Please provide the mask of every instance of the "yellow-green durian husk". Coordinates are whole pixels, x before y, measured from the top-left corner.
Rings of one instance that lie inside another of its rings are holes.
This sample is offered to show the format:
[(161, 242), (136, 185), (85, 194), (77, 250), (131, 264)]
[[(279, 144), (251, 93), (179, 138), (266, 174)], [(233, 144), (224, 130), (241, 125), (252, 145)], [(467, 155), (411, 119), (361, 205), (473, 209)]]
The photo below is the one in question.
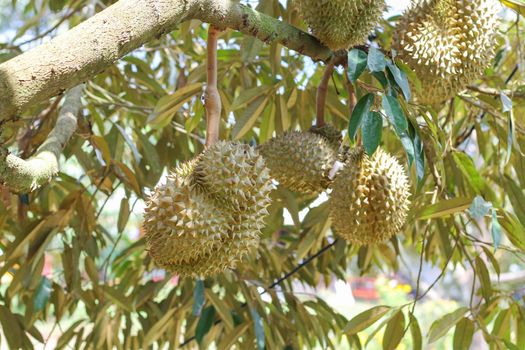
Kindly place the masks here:
[(352, 46), (366, 43), (368, 36), (380, 20), (385, 7), (385, 0), (296, 0), (295, 3), (299, 13), (314, 35), (326, 46), (333, 50), (347, 49)]
[(254, 147), (237, 142), (219, 141), (205, 150), (201, 155), (194, 174), (194, 180), (201, 186), (208, 195), (234, 211), (251, 212), (258, 212), (261, 208), (265, 209), (270, 203), (269, 193), (272, 189), (270, 171), (267, 167), (264, 159)]
[(272, 177), (277, 180), (280, 184), (289, 189), (304, 194), (316, 194), (326, 189), (331, 182), (329, 175), (337, 158), (337, 153), (326, 138), (320, 135), (310, 132), (291, 131), (272, 139), (260, 146), (260, 152), (263, 156), (270, 171)]
[(410, 66), (421, 82), (421, 91), (416, 93), (417, 101), (423, 104), (436, 105), (456, 95), (481, 76), (485, 68), (489, 66), (494, 56), (497, 39), (497, 32), (499, 25), (498, 15), (500, 7), (497, 0), (414, 0), (408, 10), (402, 16), (394, 32), (392, 47), (397, 53), (400, 59)]
[[(168, 176), (167, 183), (158, 186), (148, 200), (144, 217), (144, 228), (147, 248), (156, 265), (183, 276), (210, 276), (234, 267), (247, 254), (258, 246), (261, 230), (264, 226), (264, 219), (268, 213), (266, 208), (270, 203), (271, 182), (263, 161), (256, 151), (236, 143), (221, 142), (207, 149), (212, 153), (205, 152), (192, 161), (184, 164)], [(241, 167), (235, 173), (251, 180), (249, 184), (238, 185), (242, 191), (233, 191), (229, 182), (223, 182), (218, 168), (213, 165), (209, 171), (215, 171), (217, 176), (212, 181), (206, 172), (210, 154), (215, 154), (215, 149), (221, 149), (228, 154), (229, 161), (223, 162), (222, 167)], [(237, 197), (227, 200), (228, 195)], [(225, 192), (217, 192), (217, 187)], [(243, 152), (236, 152), (241, 147)]]
[(330, 199), (331, 215), (334, 231), (346, 240), (354, 244), (360, 245), (377, 244), (385, 241), (401, 231), (407, 216), (410, 192), (409, 183), (404, 169), (395, 158), (379, 149), (370, 158), (361, 147), (351, 152), (345, 165), (333, 182)]

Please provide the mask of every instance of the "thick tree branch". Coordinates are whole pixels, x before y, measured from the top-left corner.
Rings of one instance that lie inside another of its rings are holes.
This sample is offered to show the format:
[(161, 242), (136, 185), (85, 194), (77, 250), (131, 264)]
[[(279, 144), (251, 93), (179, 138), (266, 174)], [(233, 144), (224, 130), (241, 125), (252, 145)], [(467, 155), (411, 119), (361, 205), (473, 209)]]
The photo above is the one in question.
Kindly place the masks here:
[(12, 192), (24, 193), (32, 191), (49, 181), (59, 171), (59, 158), (65, 146), (77, 127), (77, 115), (81, 108), (81, 98), (83, 90), (83, 86), (79, 85), (69, 91), (60, 112), (55, 126), (49, 134), (47, 140), (39, 147), (34, 156), (26, 160), (7, 153), (7, 149), (0, 149), (0, 182), (9, 188)]
[(181, 22), (191, 19), (198, 19), (222, 29), (231, 28), (256, 37), (268, 43), (278, 42), (291, 49), (317, 60), (328, 61), (334, 54), (312, 36), (288, 24), (230, 0), (121, 0), (67, 32), (42, 45), (16, 57), (0, 65), (0, 120), (14, 117), (36, 103), (43, 101), (85, 81), (109, 67), (120, 58), (154, 38), (159, 37), (175, 29)]
[(207, 83), (205, 97), (205, 106), (207, 119), (206, 140), (206, 146), (209, 147), (218, 141), (219, 137), (220, 115), (222, 106), (219, 92), (217, 84), (217, 69), (217, 41), (220, 31), (220, 30), (213, 26), (210, 26), (208, 33), (207, 50)]

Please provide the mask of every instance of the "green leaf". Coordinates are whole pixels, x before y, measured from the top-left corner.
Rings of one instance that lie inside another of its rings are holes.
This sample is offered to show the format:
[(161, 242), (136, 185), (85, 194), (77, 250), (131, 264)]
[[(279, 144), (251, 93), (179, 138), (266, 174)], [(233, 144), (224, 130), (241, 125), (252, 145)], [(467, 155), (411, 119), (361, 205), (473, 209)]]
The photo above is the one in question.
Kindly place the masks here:
[(230, 107), (230, 111), (228, 112), (235, 111), (246, 106), (254, 101), (260, 97), (268, 94), (271, 89), (272, 91), (272, 86), (263, 85), (244, 90), (235, 98)]
[(502, 3), (507, 7), (512, 9), (518, 13), (522, 16), (525, 16), (525, 2), (522, 0), (501, 0)]
[(347, 73), (349, 80), (353, 83), (355, 83), (366, 68), (367, 64), (367, 55), (364, 51), (357, 49), (352, 49), (348, 54), (348, 69)]
[(465, 177), (467, 181), (475, 192), (478, 194), (481, 192), (484, 186), (484, 182), (481, 176), (477, 170), (473, 161), (469, 156), (462, 152), (454, 151), (452, 155), (455, 162), (458, 167)]
[(429, 344), (435, 341), (443, 336), (462, 319), (465, 314), (469, 309), (466, 307), (462, 307), (448, 314), (437, 320), (433, 323), (430, 329), (428, 337), (429, 337)]
[(2, 331), (6, 339), (10, 349), (18, 349), (22, 347), (23, 340), (22, 339), (25, 335), (22, 326), (18, 321), (14, 314), (6, 307), (0, 304), (0, 323), (2, 326)]
[(474, 219), (480, 219), (487, 215), (492, 208), (493, 206), (491, 202), (487, 202), (480, 196), (476, 196), (473, 201), (472, 204), (468, 210)]
[(210, 330), (214, 323), (215, 317), (216, 312), (214, 306), (209, 306), (202, 311), (201, 315), (196, 328), (195, 338), (200, 345), (204, 337)]
[(475, 260), (476, 271), (481, 285), (481, 293), (484, 299), (488, 302), (491, 297), (493, 292), (489, 272), (483, 260), (478, 256), (477, 256)]
[(51, 294), (52, 288), (52, 283), (46, 276), (42, 276), (39, 284), (37, 289), (35, 293), (33, 302), (34, 310), (37, 312), (44, 309), (48, 301)]
[(119, 234), (120, 233), (124, 230), (128, 221), (130, 215), (129, 200), (129, 199), (125, 197), (121, 199), (120, 207), (118, 221), (117, 226)]
[(253, 126), (257, 120), (264, 110), (266, 106), (268, 100), (268, 96), (262, 95), (252, 102), (248, 106), (245, 110), (237, 120), (232, 130), (232, 135), (233, 139), (238, 140), (244, 136)]
[(349, 124), (348, 134), (351, 140), (355, 140), (358, 130), (365, 116), (369, 114), (371, 106), (374, 100), (374, 94), (370, 93), (361, 98), (356, 105), (353, 111), (350, 119)]
[(367, 328), (373, 324), (385, 315), (391, 308), (387, 306), (376, 306), (359, 314), (353, 318), (349, 322), (344, 329), (344, 333), (349, 337)]
[(501, 243), (502, 236), (501, 227), (497, 217), (497, 213), (494, 209), (492, 212), (492, 226), (491, 231), (493, 240), (493, 244), (495, 249), (498, 249)]
[(204, 283), (201, 279), (197, 279), (195, 283), (195, 287), (193, 293), (194, 300), (192, 310), (192, 314), (195, 316), (200, 316), (205, 303), (205, 290)]
[(423, 341), (422, 340), (422, 335), (418, 320), (411, 314), (409, 315), (410, 319), (410, 328), (412, 339), (412, 349), (415, 350), (421, 350)]
[(402, 310), (399, 310), (387, 324), (383, 338), (382, 345), (384, 350), (392, 350), (396, 349), (399, 344), (404, 336), (405, 320)]
[(64, 7), (66, 3), (66, 0), (50, 0), (49, 3), (49, 7), (53, 12), (57, 12), (61, 11)]
[(378, 49), (374, 47), (369, 48), (368, 59), (368, 63), (367, 61), (368, 69), (372, 72), (381, 72), (385, 70), (386, 64), (386, 60), (384, 54)]
[(401, 106), (399, 102), (395, 97), (387, 95), (383, 95), (382, 101), (382, 105), (385, 112), (393, 124), (396, 131), (399, 135), (406, 131), (408, 127), (407, 120)]
[(254, 324), (256, 339), (257, 348), (260, 350), (264, 350), (265, 348), (265, 334), (263, 321), (262, 319), (255, 309), (250, 307), (250, 313), (252, 317)]
[(413, 141), (410, 137), (407, 132), (403, 132), (399, 134), (398, 135), (398, 136), (400, 140), (407, 155), (409, 163), (409, 166), (411, 166), (415, 160), (416, 154)]
[(459, 197), (439, 202), (426, 207), (417, 214), (416, 217), (419, 220), (423, 220), (439, 218), (445, 217), (453, 214), (467, 210), (471, 205), (472, 199), (465, 197)]
[(387, 66), (394, 79), (396, 83), (402, 91), (406, 101), (410, 101), (411, 97), (411, 92), (409, 82), (407, 75), (396, 66), (395, 63), (390, 60), (387, 60)]
[(364, 118), (362, 129), (363, 139), (363, 144), (367, 153), (372, 156), (373, 154), (380, 144), (382, 137), (383, 119), (378, 112), (373, 111), (368, 113)]
[(457, 324), (454, 334), (453, 341), (453, 349), (470, 349), (474, 333), (475, 327), (473, 321), (465, 317), (463, 317)]
[(500, 92), (500, 98), (502, 105), (502, 112), (508, 115), (508, 126), (507, 147), (507, 151), (505, 163), (506, 164), (509, 162), (512, 151), (512, 147), (515, 141), (515, 128), (513, 108), (513, 103), (511, 99), (506, 95), (502, 92)]

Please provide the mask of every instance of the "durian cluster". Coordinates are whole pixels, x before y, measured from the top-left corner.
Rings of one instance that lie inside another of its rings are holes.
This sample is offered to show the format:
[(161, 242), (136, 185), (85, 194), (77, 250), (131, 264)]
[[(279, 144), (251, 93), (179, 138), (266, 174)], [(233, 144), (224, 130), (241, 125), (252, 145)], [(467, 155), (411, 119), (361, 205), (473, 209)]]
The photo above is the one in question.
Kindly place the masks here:
[(379, 148), (370, 158), (362, 148), (358, 147), (350, 152), (345, 166), (334, 180), (330, 199), (331, 215), (333, 225), (335, 232), (353, 244), (364, 245), (382, 242), (389, 239), (400, 231), (405, 222), (408, 210), (410, 192), (408, 180), (404, 169), (396, 159)]
[(340, 131), (330, 126), (326, 125), (320, 128), (315, 128), (308, 132), (292, 131), (272, 139), (265, 144), (261, 145), (259, 149), (271, 171), (271, 176), (284, 186), (294, 191), (306, 194), (316, 194), (326, 189), (330, 183), (329, 174), (336, 160), (340, 141)]
[(314, 35), (325, 45), (333, 50), (347, 49), (352, 46), (365, 43), (369, 34), (377, 24), (385, 8), (385, 0), (296, 0), (295, 3), (299, 13)]
[[(265, 158), (272, 175), (282, 185), (294, 191), (304, 194), (316, 194), (330, 187), (332, 191), (330, 198), (331, 216), (335, 232), (351, 243), (362, 245), (384, 242), (401, 230), (407, 216), (410, 192), (408, 180), (404, 169), (397, 160), (380, 149), (370, 158), (361, 147), (351, 150), (340, 150), (340, 132), (331, 126), (326, 125), (320, 128), (314, 128), (307, 132), (294, 131), (275, 138), (260, 147), (261, 153)], [(344, 159), (344, 167), (333, 180), (329, 175), (337, 159)]]
[(234, 267), (247, 253), (258, 245), (260, 232), (264, 225), (264, 218), (268, 213), (266, 209), (270, 202), (271, 182), (269, 172), (263, 159), (254, 148), (235, 142), (220, 141), (207, 149), (195, 159), (180, 166), (169, 175), (165, 184), (157, 186), (147, 203), (143, 225), (148, 250), (156, 265), (183, 276), (209, 276)]
[(434, 105), (442, 102), (452, 97), (478, 78), (489, 64), (494, 55), (497, 37), (499, 4), (497, 0), (420, 0), (412, 1), (412, 5), (402, 16), (396, 28), (393, 38), (392, 48), (397, 51), (399, 57), (413, 69), (422, 83), (422, 88), (417, 97), (419, 103)]

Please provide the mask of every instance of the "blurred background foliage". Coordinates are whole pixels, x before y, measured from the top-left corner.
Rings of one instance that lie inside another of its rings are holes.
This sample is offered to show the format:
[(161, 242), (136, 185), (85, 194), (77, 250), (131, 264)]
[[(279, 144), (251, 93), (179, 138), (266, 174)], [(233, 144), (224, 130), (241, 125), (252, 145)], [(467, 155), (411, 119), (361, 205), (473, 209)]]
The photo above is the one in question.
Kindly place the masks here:
[[(402, 101), (404, 112), (424, 148), (425, 159), (410, 167), (414, 203), (404, 232), (385, 244), (361, 248), (337, 240), (331, 230), (325, 193), (318, 198), (300, 196), (277, 186), (259, 251), (233, 270), (204, 281), (177, 278), (155, 268), (147, 254), (140, 229), (141, 215), (147, 195), (169, 170), (203, 150), (205, 119), (202, 97), (206, 77), (205, 67), (207, 26), (195, 20), (181, 24), (179, 29), (138, 49), (86, 83), (87, 89), (78, 131), (65, 150), (59, 177), (32, 194), (14, 195), (3, 189), (0, 204), (0, 319), (3, 348), (49, 348), (116, 349), (198, 347), (250, 349), (349, 348), (465, 348), (470, 346), (525, 349), (525, 206), (524, 107), (523, 22), (513, 11), (502, 9), (501, 39), (495, 60), (476, 84), (436, 110)], [(275, 44), (269, 45), (231, 30), (221, 33), (219, 44), (219, 86), (223, 107), (220, 138), (259, 144), (288, 130), (309, 128), (315, 121), (315, 94), (324, 66)], [(113, 1), (85, 0), (0, 0), (0, 63), (46, 41), (109, 6)], [(46, 137), (56, 119), (60, 97), (34, 106), (16, 123), (4, 126), (2, 138), (18, 156), (29, 157)], [(327, 104), (327, 121), (346, 131), (350, 114), (343, 68), (339, 68), (330, 83)], [(289, 2), (273, 0), (241, 1), (306, 30)], [(397, 12), (391, 11), (371, 38), (370, 45), (388, 50)], [(405, 149), (389, 123), (384, 123), (382, 146), (409, 166)], [(372, 73), (364, 72), (357, 85), (357, 96), (385, 90)], [(360, 275), (372, 279), (360, 286)], [(306, 261), (294, 275), (285, 275)], [(414, 82), (417, 78), (403, 68)]]

